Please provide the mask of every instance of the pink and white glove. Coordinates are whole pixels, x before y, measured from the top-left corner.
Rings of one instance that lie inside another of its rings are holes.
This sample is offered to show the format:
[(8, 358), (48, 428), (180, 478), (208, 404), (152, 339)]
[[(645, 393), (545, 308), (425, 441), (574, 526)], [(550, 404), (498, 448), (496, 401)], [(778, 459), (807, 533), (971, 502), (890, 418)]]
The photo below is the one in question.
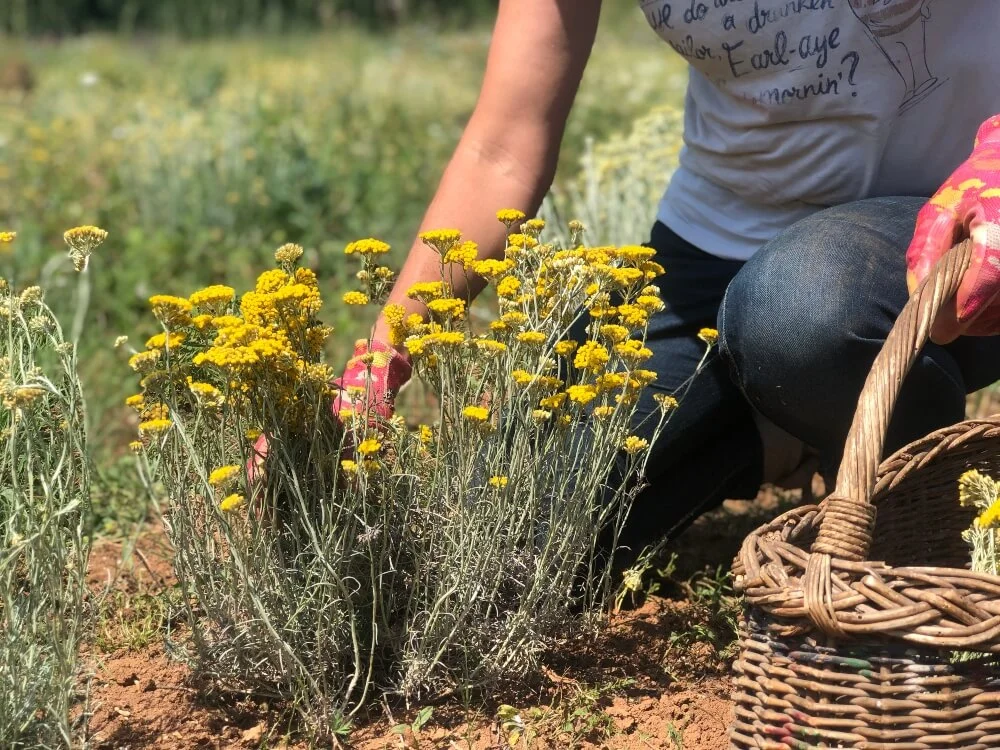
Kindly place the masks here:
[[(349, 359), (341, 377), (334, 379), (332, 384), (340, 390), (332, 405), (332, 412), (339, 420), (342, 412), (348, 410), (363, 412), (388, 420), (393, 416), (395, 398), (399, 391), (411, 378), (412, 367), (408, 359), (389, 345), (377, 340), (358, 339), (355, 344), (353, 356)], [(258, 437), (251, 450), (251, 456), (247, 463), (248, 482), (252, 485), (258, 481), (267, 455), (267, 435), (263, 434)]]
[(957, 242), (970, 237), (973, 244), (972, 260), (963, 278), (951, 313), (943, 313), (934, 324), (931, 338), (938, 343), (947, 343), (962, 335), (991, 335), (1000, 333), (1000, 185), (1000, 114), (987, 119), (979, 129), (972, 154), (949, 178), (918, 214), (914, 236), (907, 253), (907, 283), (911, 294), (939, 259)]

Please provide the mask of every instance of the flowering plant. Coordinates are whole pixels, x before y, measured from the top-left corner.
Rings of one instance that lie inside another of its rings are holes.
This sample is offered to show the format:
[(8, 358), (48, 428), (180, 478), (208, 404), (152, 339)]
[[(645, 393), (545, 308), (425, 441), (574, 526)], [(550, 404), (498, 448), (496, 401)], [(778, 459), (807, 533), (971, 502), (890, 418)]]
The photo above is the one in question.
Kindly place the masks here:
[[(648, 317), (662, 307), (653, 279), (662, 271), (646, 246), (584, 248), (578, 224), (568, 248), (542, 241), (543, 223), (512, 210), (498, 213), (508, 237), (503, 259), (479, 259), (477, 247), (454, 230), (427, 231), (420, 237), (440, 255), (442, 278), (407, 290), (426, 307), (426, 316), (407, 315), (402, 305), (384, 308), (394, 346), (406, 348), (417, 374), (437, 396), (437, 420), (410, 428), (400, 415), (387, 420), (362, 391), (337, 400), (321, 355), (328, 329), (316, 319), (321, 303), (316, 276), (296, 264), (302, 249), (286, 245), (275, 254), (279, 267), (261, 274), (255, 288), (238, 299), (230, 287), (209, 287), (186, 298), (154, 296), (150, 303), (164, 330), (130, 358), (144, 389), (128, 402), (141, 413), (140, 438), (135, 444), (151, 480), (163, 481), (168, 497), (167, 526), (175, 546), (178, 577), (189, 595), (197, 663), (225, 684), (287, 699), (319, 729), (336, 732), (375, 687), (410, 697), (443, 690), (470, 689), (526, 674), (544, 647), (580, 621), (579, 610), (594, 616), (609, 592), (614, 541), (643, 476), (648, 446), (677, 403), (665, 393), (644, 438), (633, 433), (639, 396), (657, 377), (642, 365), (653, 353), (643, 344)], [(372, 238), (347, 245), (347, 255), (362, 258), (361, 287), (342, 296), (345, 305), (383, 301), (394, 276), (379, 260), (389, 247)], [(456, 275), (476, 273), (494, 285), (500, 316), (480, 332), (470, 322), (468, 300), (453, 296)], [(249, 484), (244, 467), (253, 441), (263, 430), (269, 438), (262, 482)]]
[[(86, 620), (84, 596), (89, 544), (86, 527), (90, 485), (85, 413), (74, 344), (65, 340), (58, 321), (45, 302), (42, 288), (33, 285), (18, 293), (0, 276), (0, 747), (69, 747), (74, 737), (68, 713), (77, 693), (77, 650)], [(72, 256), (82, 257), (104, 240), (103, 230), (82, 226), (64, 235)], [(0, 246), (14, 242), (16, 234), (0, 231)]]

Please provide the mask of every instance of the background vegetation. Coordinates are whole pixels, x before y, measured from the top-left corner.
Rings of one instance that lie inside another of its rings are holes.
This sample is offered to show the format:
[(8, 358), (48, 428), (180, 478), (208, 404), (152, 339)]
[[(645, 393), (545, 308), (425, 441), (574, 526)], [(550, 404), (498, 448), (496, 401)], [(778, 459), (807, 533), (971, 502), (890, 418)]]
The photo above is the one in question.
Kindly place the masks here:
[[(0, 50), (0, 70), (29, 69), (33, 84), (27, 92), (15, 85), (0, 93), (0, 226), (19, 232), (11, 252), (0, 256), (0, 273), (20, 286), (41, 281), (56, 312), (69, 325), (81, 299), (63, 256), (62, 230), (75, 224), (94, 223), (111, 232), (88, 271), (89, 297), (80, 337), (80, 359), (96, 452), (103, 465), (122, 453), (135, 431), (134, 416), (121, 404), (133, 385), (123, 352), (111, 348), (116, 336), (130, 333), (136, 346), (154, 331), (145, 315), (147, 297), (154, 292), (180, 293), (211, 282), (247, 287), (280, 243), (293, 240), (306, 248), (305, 264), (317, 270), (329, 299), (354, 279), (340, 252), (349, 240), (371, 235), (392, 243), (398, 266), (475, 101), (490, 36), (488, 24), (446, 32), (412, 24), (384, 33), (342, 27), (316, 35), (253, 35), (225, 40), (183, 41), (167, 36), (135, 37), (88, 35), (57, 41), (6, 39)], [(576, 172), (588, 139), (628, 130), (635, 117), (664, 102), (679, 103), (684, 80), (682, 66), (665, 52), (638, 12), (608, 13), (565, 138), (557, 184), (565, 184)], [(324, 319), (337, 330), (329, 345), (335, 361), (366, 328), (366, 320), (334, 319), (328, 310)]]
[(251, 31), (275, 32), (330, 27), (343, 22), (360, 22), (370, 27), (383, 28), (417, 17), (455, 25), (465, 25), (488, 14), (496, 4), (496, 0), (214, 0), (208, 3), (195, 0), (7, 0), (0, 8), (0, 31), (19, 34), (74, 34), (87, 31), (112, 31), (128, 33), (139, 31), (167, 32), (189, 36), (202, 36)]

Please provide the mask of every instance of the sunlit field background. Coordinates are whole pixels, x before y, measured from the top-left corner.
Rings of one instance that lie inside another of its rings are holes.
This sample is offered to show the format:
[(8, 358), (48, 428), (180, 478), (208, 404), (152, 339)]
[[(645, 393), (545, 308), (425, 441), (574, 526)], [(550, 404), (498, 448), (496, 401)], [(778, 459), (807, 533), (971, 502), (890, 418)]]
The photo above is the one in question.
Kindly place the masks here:
[[(150, 293), (179, 293), (211, 282), (246, 287), (280, 243), (297, 242), (306, 248), (305, 264), (316, 269), (330, 300), (354, 279), (340, 252), (349, 240), (372, 235), (392, 243), (397, 268), (412, 240), (427, 201), (475, 103), (490, 38), (489, 12), (460, 27), (422, 16), (403, 24), (371, 28), (373, 19), (333, 20), (320, 32), (269, 33), (264, 28), (205, 39), (168, 33), (52, 35), (28, 42), (9, 37), (0, 48), (0, 65), (7, 79), (0, 103), (0, 226), (18, 231), (17, 243), (0, 258), (0, 273), (19, 286), (41, 282), (68, 331), (79, 332), (80, 359), (96, 456), (105, 469), (124, 451), (136, 427), (122, 400), (134, 389), (122, 352), (111, 347), (117, 335), (155, 333), (144, 313)], [(647, 28), (641, 13), (631, 7), (606, 11), (593, 58), (566, 133), (555, 190), (575, 178), (587, 142), (627, 132), (634, 120), (657, 105), (681, 103), (684, 69)], [(83, 222), (102, 226), (111, 233), (89, 270), (84, 290), (64, 260), (61, 232)], [(367, 321), (339, 310), (330, 347), (335, 360), (367, 329)], [(27, 93), (16, 84), (26, 73), (32, 82)], [(524, 45), (531, 45), (531, 28), (524, 28)]]

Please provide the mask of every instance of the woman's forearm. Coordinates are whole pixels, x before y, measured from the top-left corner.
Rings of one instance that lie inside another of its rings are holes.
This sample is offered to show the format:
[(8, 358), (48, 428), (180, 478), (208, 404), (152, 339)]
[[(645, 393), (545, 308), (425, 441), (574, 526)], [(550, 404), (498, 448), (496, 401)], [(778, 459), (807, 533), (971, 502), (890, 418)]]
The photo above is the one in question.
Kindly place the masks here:
[[(445, 171), (438, 189), (421, 223), (421, 232), (432, 229), (451, 228), (460, 230), (464, 238), (475, 241), (479, 247), (479, 259), (502, 257), (505, 245), (506, 228), (497, 220), (496, 213), (500, 208), (516, 208), (531, 216), (538, 208), (551, 182), (557, 148), (542, 143), (527, 132), (517, 138), (509, 138), (503, 143), (483, 141), (470, 132), (462, 139)], [(421, 302), (409, 299), (405, 293), (415, 283), (441, 279), (441, 259), (438, 253), (417, 239), (412, 247), (387, 302), (401, 305), (410, 313), (424, 314), (425, 308)], [(458, 266), (445, 271), (457, 297), (471, 300), (483, 289), (484, 283), (478, 276)], [(373, 330), (373, 338), (384, 341), (389, 340), (387, 324), (381, 314)]]

